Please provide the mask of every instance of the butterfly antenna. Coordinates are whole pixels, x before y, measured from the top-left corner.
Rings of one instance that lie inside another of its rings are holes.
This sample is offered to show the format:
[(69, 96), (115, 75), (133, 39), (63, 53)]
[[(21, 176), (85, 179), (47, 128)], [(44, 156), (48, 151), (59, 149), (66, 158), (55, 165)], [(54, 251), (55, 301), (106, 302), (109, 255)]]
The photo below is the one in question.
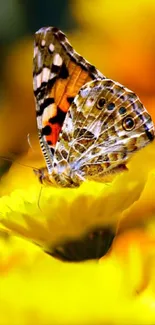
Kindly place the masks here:
[(35, 151), (33, 148), (32, 143), (31, 145), (30, 133), (28, 133), (27, 136), (27, 141), (29, 145), (29, 146), (32, 150), (34, 153)]
[(38, 168), (24, 164), (10, 158), (4, 156), (0, 156), (0, 159), (4, 159), (3, 160), (18, 164), (19, 165), (30, 168), (34, 170), (39, 171), (39, 168)]

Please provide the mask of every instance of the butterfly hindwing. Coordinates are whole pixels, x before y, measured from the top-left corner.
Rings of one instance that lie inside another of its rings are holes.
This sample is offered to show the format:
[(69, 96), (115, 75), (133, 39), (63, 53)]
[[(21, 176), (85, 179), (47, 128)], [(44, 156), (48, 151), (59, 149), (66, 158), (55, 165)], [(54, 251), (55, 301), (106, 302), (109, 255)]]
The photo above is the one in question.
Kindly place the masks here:
[(100, 179), (109, 171), (125, 166), (125, 165), (132, 153), (147, 145), (154, 137), (154, 127), (151, 118), (137, 96), (132, 92), (120, 84), (109, 79), (101, 80), (97, 79), (86, 84), (80, 89), (79, 93), (75, 98), (67, 114), (56, 148), (54, 158), (54, 164), (57, 168), (57, 174), (61, 177), (61, 173), (63, 176), (63, 166), (69, 170), (66, 174), (72, 172), (72, 179), (78, 175), (81, 179), (93, 178), (91, 179)]
[(58, 29), (54, 27), (49, 27), (45, 28), (41, 28), (35, 35), (33, 70), (33, 80), (34, 92), (36, 103), (37, 124), (41, 148), (45, 158), (49, 172), (52, 170), (52, 160), (54, 152), (54, 148), (56, 143), (65, 118), (67, 112), (76, 95), (77, 95), (80, 89), (85, 83), (96, 78), (105, 78), (99, 71), (76, 52), (74, 50), (63, 33)]

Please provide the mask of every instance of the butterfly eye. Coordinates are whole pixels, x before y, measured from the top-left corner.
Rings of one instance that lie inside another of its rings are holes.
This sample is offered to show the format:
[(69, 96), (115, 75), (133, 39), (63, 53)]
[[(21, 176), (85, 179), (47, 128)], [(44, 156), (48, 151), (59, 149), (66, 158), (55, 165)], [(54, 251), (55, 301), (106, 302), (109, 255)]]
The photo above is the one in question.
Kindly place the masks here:
[(134, 119), (130, 116), (128, 116), (124, 118), (123, 123), (123, 127), (126, 131), (130, 131), (134, 128), (135, 124)]
[(105, 98), (101, 97), (98, 101), (97, 103), (97, 107), (98, 109), (102, 109), (105, 103)]

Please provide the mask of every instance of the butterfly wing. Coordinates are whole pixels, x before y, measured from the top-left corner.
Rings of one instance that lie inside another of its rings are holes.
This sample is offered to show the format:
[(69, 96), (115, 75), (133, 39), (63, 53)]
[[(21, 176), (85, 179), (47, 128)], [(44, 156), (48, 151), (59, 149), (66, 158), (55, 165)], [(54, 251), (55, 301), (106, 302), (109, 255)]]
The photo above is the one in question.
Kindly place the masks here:
[(54, 164), (58, 183), (63, 186), (68, 186), (72, 183), (76, 184), (80, 180), (88, 178), (101, 180), (106, 173), (113, 172), (115, 169), (123, 167), (134, 152), (145, 146), (154, 139), (154, 127), (150, 116), (136, 95), (128, 89), (118, 83), (108, 79), (100, 80), (99, 79), (87, 83), (80, 89), (79, 93), (75, 98), (68, 112), (58, 141), (55, 149)]
[(74, 50), (63, 33), (55, 27), (49, 27), (45, 28), (41, 28), (35, 35), (33, 70), (33, 84), (36, 103), (37, 124), (41, 148), (44, 155), (49, 172), (51, 171), (52, 165), (52, 160), (54, 152), (54, 148), (64, 121), (66, 114), (74, 98), (78, 93), (82, 85), (96, 78), (104, 78), (104, 76), (93, 66), (77, 53)]

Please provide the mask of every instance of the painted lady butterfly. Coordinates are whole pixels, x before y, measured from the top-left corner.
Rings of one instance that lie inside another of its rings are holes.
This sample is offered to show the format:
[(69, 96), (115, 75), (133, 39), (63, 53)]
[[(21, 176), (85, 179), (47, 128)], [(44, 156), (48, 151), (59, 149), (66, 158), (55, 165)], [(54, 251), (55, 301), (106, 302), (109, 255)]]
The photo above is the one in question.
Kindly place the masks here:
[(145, 146), (154, 139), (154, 127), (150, 116), (138, 98), (134, 93), (117, 82), (108, 79), (74, 50), (63, 33), (55, 27), (50, 27), (46, 28), (42, 28), (35, 34), (33, 74), (34, 80), (34, 93), (36, 101), (36, 106), (37, 122), (40, 144), (46, 162), (47, 168), (41, 169), (39, 176), (41, 181), (48, 181), (62, 187), (75, 187), (80, 185), (85, 179), (102, 180), (106, 173), (112, 173), (124, 169), (127, 162), (131, 155), (136, 151)]

